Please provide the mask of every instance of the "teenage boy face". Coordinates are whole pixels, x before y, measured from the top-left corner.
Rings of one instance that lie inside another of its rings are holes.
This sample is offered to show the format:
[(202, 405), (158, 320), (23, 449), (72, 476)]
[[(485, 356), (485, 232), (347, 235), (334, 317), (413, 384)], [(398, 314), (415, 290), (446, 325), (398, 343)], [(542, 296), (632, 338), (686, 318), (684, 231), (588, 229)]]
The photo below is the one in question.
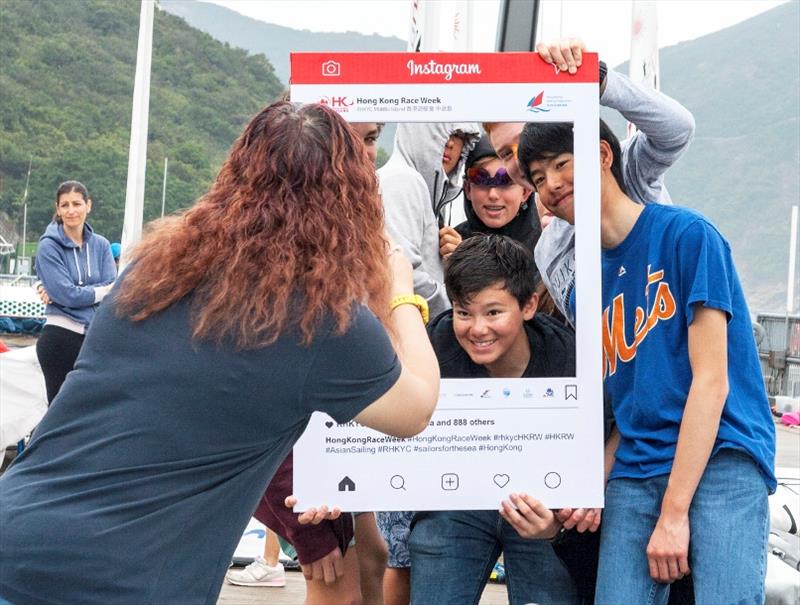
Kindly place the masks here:
[(530, 354), (528, 339), (522, 323), (533, 318), (539, 298), (535, 295), (521, 308), (516, 298), (512, 296), (502, 282), (479, 291), (469, 302), (453, 302), (453, 324), (455, 337), (460, 345), (467, 353), (474, 363), (485, 366), (491, 376), (502, 377), (503, 368), (518, 367)]
[(551, 158), (532, 161), (529, 166), (533, 185), (539, 197), (539, 202), (554, 215), (574, 225), (574, 157), (572, 153), (563, 153)]
[(367, 151), (368, 156), (373, 164), (376, 162), (378, 148), (377, 143), (380, 133), (380, 129), (377, 123), (351, 123), (352, 128), (355, 130), (362, 139)]

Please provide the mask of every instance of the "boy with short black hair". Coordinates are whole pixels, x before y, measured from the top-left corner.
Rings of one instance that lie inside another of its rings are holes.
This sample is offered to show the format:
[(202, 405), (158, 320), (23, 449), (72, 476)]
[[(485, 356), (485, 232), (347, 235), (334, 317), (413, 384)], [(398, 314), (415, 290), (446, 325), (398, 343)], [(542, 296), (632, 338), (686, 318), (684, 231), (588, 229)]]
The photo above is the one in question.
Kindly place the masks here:
[[(448, 259), (445, 269), (445, 287), (453, 307), (432, 321), (428, 329), (444, 378), (500, 377), (505, 378), (575, 376), (575, 345), (572, 331), (548, 316), (536, 314), (538, 297), (535, 293), (538, 277), (530, 252), (508, 237), (496, 235), (476, 235), (461, 243)], [(417, 513), (409, 542), (412, 562), (411, 601), (417, 605), (459, 605), (477, 602), (499, 554), (503, 552), (511, 603), (579, 603), (575, 585), (547, 539), (556, 535), (561, 527), (553, 512), (526, 494), (512, 494), (510, 502), (503, 502), (503, 516), (497, 511), (442, 511)], [(544, 539), (525, 539), (505, 519), (507, 515), (516, 514), (515, 507), (525, 512), (531, 535)]]
[[(619, 145), (613, 133), (601, 122), (600, 156), (604, 387), (611, 399), (620, 439), (607, 487), (596, 600), (598, 604), (665, 602), (672, 582), (692, 571), (696, 603), (761, 603), (764, 599), (765, 556), (769, 521), (767, 497), (776, 487), (774, 472), (775, 435), (745, 301), (727, 241), (706, 218), (689, 209), (655, 204), (638, 205), (626, 194), (615, 168), (619, 161)], [(572, 123), (530, 123), (523, 130), (519, 150), (520, 165), (537, 190), (541, 203), (559, 218), (574, 222)]]

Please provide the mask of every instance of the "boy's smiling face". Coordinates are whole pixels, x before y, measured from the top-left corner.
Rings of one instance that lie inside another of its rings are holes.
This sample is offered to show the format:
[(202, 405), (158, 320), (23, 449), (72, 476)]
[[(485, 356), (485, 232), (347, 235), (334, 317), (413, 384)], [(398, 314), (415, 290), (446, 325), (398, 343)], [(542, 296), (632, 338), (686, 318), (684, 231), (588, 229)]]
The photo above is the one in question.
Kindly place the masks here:
[(453, 301), (453, 326), (456, 339), (474, 363), (485, 366), (491, 377), (518, 377), (527, 365), (530, 358), (530, 347), (523, 323), (533, 318), (538, 301), (538, 296), (534, 295), (522, 308), (516, 298), (509, 293), (502, 283), (497, 283), (478, 292), (467, 301)]
[(574, 157), (572, 153), (563, 153), (545, 159), (532, 161), (529, 165), (532, 183), (538, 195), (539, 202), (550, 212), (554, 215), (574, 225)]

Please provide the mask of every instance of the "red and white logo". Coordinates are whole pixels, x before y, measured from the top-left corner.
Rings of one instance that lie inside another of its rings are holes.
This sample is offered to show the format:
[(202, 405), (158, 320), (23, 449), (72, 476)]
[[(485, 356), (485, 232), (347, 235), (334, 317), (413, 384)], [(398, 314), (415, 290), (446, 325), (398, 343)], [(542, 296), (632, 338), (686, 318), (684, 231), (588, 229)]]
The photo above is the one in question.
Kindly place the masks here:
[(344, 109), (352, 105), (353, 105), (353, 101), (349, 100), (346, 96), (325, 96), (320, 98), (319, 104), (328, 106), (334, 109)]
[(322, 64), (321, 71), (322, 75), (328, 77), (339, 77), (340, 75), (341, 67), (339, 63), (332, 60), (328, 60)]

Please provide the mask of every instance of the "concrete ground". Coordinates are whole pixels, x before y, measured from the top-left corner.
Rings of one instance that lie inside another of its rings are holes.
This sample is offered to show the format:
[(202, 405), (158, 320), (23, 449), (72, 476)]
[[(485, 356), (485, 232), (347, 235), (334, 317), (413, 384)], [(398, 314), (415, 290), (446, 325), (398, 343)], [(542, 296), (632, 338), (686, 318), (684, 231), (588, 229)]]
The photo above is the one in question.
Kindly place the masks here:
[[(224, 585), (217, 605), (301, 605), (305, 597), (305, 587), (302, 572), (287, 572), (287, 586), (279, 588), (268, 587), (264, 588), (251, 588), (233, 586), (228, 584)], [(505, 585), (488, 584), (481, 599), (480, 605), (508, 605)]]
[[(302, 605), (305, 595), (305, 588), (302, 574), (298, 572), (287, 572), (287, 586), (282, 588), (254, 588), (236, 587), (228, 584), (224, 585), (217, 605)], [(786, 467), (797, 469), (800, 465), (800, 429), (793, 429), (780, 425), (776, 425), (777, 435), (777, 443), (776, 468)], [(505, 585), (488, 584), (483, 594), (480, 605), (508, 605)]]

